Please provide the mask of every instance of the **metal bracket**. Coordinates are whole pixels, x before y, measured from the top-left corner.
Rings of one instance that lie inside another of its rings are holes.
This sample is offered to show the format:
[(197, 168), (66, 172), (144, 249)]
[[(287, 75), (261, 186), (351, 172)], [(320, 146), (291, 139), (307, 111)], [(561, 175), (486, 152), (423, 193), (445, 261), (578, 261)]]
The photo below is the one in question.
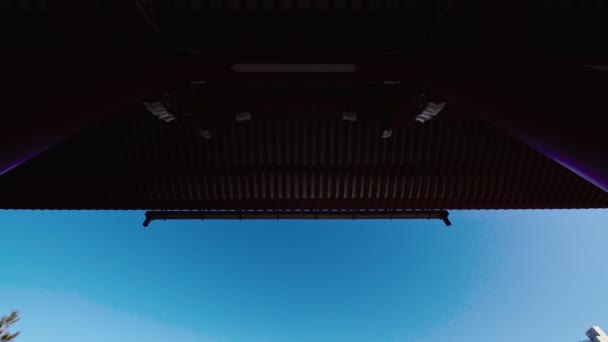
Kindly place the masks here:
[(429, 220), (433, 219), (442, 220), (447, 227), (453, 225), (449, 219), (449, 212), (446, 210), (396, 210), (386, 211), (380, 210), (374, 211), (356, 210), (330, 211), (278, 210), (257, 211), (249, 210), (242, 211), (238, 210), (205, 210), (203, 211), (149, 211), (145, 213), (145, 220), (142, 225), (147, 228), (152, 221), (161, 220), (202, 220), (206, 219), (213, 220), (260, 220), (265, 219), (276, 220), (287, 219), (314, 220), (323, 219), (327, 220), (346, 219), (365, 219), (363, 220), (376, 219), (404, 220), (411, 219), (425, 219)]

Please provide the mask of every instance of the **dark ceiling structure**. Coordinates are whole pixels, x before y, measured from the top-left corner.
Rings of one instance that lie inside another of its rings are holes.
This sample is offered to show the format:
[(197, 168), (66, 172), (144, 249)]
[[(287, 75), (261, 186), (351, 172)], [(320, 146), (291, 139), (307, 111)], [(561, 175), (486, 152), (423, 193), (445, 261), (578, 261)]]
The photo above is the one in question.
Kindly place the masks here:
[(555, 162), (479, 120), (437, 120), (398, 131), (389, 139), (380, 139), (382, 128), (339, 119), (271, 119), (232, 123), (216, 130), (213, 138), (205, 139), (188, 125), (167, 124), (142, 111), (139, 116), (106, 122), (69, 139), (3, 176), (4, 190), (0, 205), (5, 208), (142, 209), (228, 210), (238, 208), (261, 210), (320, 210), (325, 209), (360, 210), (440, 209), (587, 208), (608, 206), (608, 194)]
[(0, 209), (134, 209), (182, 211), (235, 218), (277, 217), (352, 218), (430, 217), (448, 220), (444, 209), (608, 208), (608, 144), (602, 119), (606, 116), (608, 45), (600, 43), (608, 25), (608, 0), (485, 1), (355, 0), (134, 0), (130, 1), (0, 0), (0, 59), (4, 66), (0, 136)]

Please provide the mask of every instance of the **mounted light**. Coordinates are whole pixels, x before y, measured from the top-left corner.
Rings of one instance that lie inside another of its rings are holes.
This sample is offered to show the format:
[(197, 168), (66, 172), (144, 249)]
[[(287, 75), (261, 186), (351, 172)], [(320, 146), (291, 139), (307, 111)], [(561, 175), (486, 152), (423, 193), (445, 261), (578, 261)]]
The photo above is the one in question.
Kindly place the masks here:
[(392, 135), (392, 131), (390, 130), (384, 130), (381, 137), (383, 139), (387, 139), (391, 137)]
[(240, 113), (235, 113), (235, 118), (237, 122), (242, 122), (251, 120), (251, 113), (249, 112), (238, 112)]
[(174, 114), (173, 116), (162, 102), (144, 102), (144, 106), (157, 118), (166, 122), (170, 122), (175, 120)]
[(342, 117), (343, 120), (345, 121), (352, 122), (356, 122), (357, 120), (357, 113), (353, 112), (343, 112)]
[(231, 70), (235, 72), (244, 73), (352, 73), (354, 72), (359, 68), (353, 64), (283, 64), (268, 63), (244, 64), (240, 63), (232, 65)]
[(425, 109), (419, 114), (416, 117), (416, 121), (423, 123), (431, 119), (444, 109), (446, 103), (442, 103), (438, 104), (430, 102), (429, 102)]
[(589, 65), (586, 67), (594, 68), (599, 70), (608, 72), (608, 65)]

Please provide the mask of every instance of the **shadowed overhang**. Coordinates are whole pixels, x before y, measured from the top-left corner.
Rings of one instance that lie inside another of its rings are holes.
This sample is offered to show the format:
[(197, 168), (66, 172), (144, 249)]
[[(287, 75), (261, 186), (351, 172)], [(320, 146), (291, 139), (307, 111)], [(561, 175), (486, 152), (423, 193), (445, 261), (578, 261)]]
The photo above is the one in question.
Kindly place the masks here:
[(196, 129), (178, 122), (165, 123), (146, 112), (133, 110), (129, 116), (104, 122), (60, 144), (0, 178), (0, 207), (30, 209), (148, 209), (215, 210), (316, 210), (325, 209), (348, 210), (569, 208), (600, 208), (608, 206), (608, 194), (555, 162), (481, 121), (471, 118), (441, 118), (397, 130), (390, 139), (381, 139), (382, 128), (360, 122), (346, 122), (340, 116), (312, 119), (258, 119), (242, 122), (233, 121), (216, 128), (211, 139), (204, 139)]

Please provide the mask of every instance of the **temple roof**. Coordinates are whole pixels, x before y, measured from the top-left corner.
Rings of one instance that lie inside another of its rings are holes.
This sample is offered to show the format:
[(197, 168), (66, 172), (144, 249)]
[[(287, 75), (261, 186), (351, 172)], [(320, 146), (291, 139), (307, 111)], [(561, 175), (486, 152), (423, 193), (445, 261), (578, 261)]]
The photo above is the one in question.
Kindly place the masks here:
[(390, 139), (381, 139), (381, 128), (359, 122), (347, 122), (338, 117), (322, 119), (263, 119), (231, 123), (217, 127), (211, 139), (205, 139), (192, 127), (174, 122), (166, 123), (143, 111), (134, 115), (103, 122), (52, 148), (0, 178), (0, 208), (56, 209), (142, 209), (223, 210), (333, 210), (482, 209), (549, 208), (595, 208), (608, 206), (608, 194), (550, 159), (483, 122), (473, 119), (436, 119), (397, 130)]

